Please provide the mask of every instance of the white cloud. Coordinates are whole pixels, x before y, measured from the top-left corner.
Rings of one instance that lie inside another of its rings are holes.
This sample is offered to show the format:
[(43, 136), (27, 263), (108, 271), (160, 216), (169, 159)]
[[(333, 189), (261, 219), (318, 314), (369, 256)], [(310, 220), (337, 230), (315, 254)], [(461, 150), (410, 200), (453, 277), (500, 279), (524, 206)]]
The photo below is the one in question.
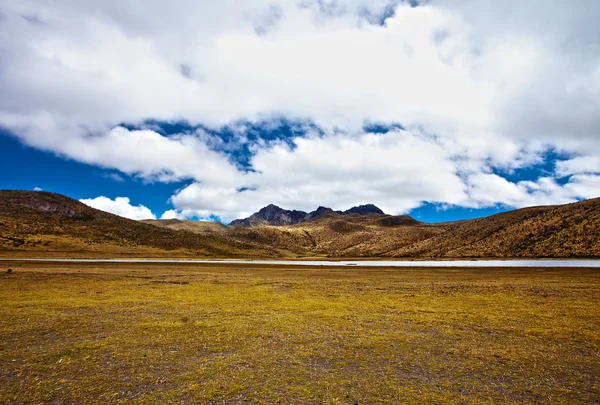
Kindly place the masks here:
[[(227, 219), (250, 212), (271, 201), (291, 208), (312, 209), (323, 203), (338, 208), (371, 201), (390, 212), (404, 212), (424, 201), (471, 206), (501, 203), (512, 205), (561, 202), (600, 194), (594, 175), (600, 171), (600, 55), (598, 50), (600, 2), (582, 1), (548, 3), (542, 0), (502, 3), (489, 0), (429, 0), (422, 8), (385, 0), (308, 1), (290, 0), (246, 0), (231, 8), (227, 2), (181, 0), (175, 8), (153, 0), (139, 8), (117, 0), (44, 2), (36, 0), (3, 3), (0, 31), (0, 124), (13, 131), (24, 143), (87, 163), (156, 181), (191, 179), (196, 182), (172, 196), (177, 215), (204, 216), (217, 213)], [(232, 164), (224, 153), (211, 150), (220, 141), (205, 132), (165, 137), (149, 129), (134, 131), (117, 125), (123, 122), (138, 123), (148, 118), (220, 125), (240, 119), (255, 120), (276, 115), (313, 120), (325, 133), (296, 140), (297, 148), (257, 143), (251, 163), (255, 172), (245, 173)], [(557, 164), (556, 176), (573, 176), (566, 185), (553, 178), (514, 183), (491, 173), (493, 168), (509, 170), (531, 166), (549, 149), (572, 157)], [(401, 122), (407, 130), (375, 136), (360, 131), (364, 121)], [(396, 12), (381, 26), (368, 24), (393, 4)]]
[(494, 174), (478, 174), (469, 177), (468, 181), (470, 188), (468, 192), (470, 196), (470, 201), (463, 205), (477, 207), (483, 207), (501, 204), (519, 208), (531, 206), (562, 204), (573, 202), (583, 198), (591, 198), (598, 197), (598, 190), (600, 190), (600, 175), (576, 175), (571, 177), (567, 183), (560, 185), (555, 179), (548, 177), (543, 177), (535, 181), (510, 182), (504, 178)]
[(570, 175), (574, 174), (589, 173), (600, 173), (600, 156), (580, 156), (564, 161), (557, 162), (556, 172), (561, 177)]
[(118, 173), (112, 172), (113, 173), (108, 173), (103, 175), (105, 178), (113, 180), (113, 181), (121, 183), (125, 181), (124, 177)]
[(251, 163), (256, 172), (239, 176), (239, 183), (213, 185), (198, 182), (185, 188), (172, 198), (173, 204), (180, 209), (205, 210), (216, 213), (226, 219), (254, 211), (270, 203), (311, 211), (321, 204), (340, 209), (376, 201), (386, 212), (405, 212), (420, 205), (421, 200), (458, 204), (466, 199), (465, 187), (450, 159), (450, 155), (440, 145), (424, 136), (404, 131), (392, 131), (383, 135), (361, 133), (355, 136), (336, 134), (295, 139), (296, 148), (292, 150), (286, 144), (278, 144), (268, 149), (262, 149), (252, 158)]
[(34, 187), (33, 191), (39, 192), (44, 190), (43, 189), (39, 187)]
[(81, 136), (72, 124), (60, 125), (47, 115), (43, 114), (34, 118), (27, 129), (19, 133), (26, 142), (43, 149), (57, 151), (64, 155), (82, 162), (117, 169), (127, 174), (160, 181), (171, 181), (186, 178), (195, 178), (210, 182), (219, 182), (228, 181), (237, 174), (236, 168), (230, 164), (226, 157), (211, 150), (196, 135), (180, 135), (168, 138), (149, 130), (131, 131), (123, 127), (119, 126), (105, 132)]
[(156, 219), (156, 216), (152, 213), (150, 209), (142, 205), (134, 206), (130, 204), (130, 199), (126, 197), (118, 197), (113, 200), (103, 196), (92, 199), (82, 199), (81, 202), (91, 207), (107, 212), (127, 218), (136, 220), (149, 219)]
[[(179, 210), (174, 209), (172, 210), (165, 211), (161, 217), (161, 219), (181, 219), (181, 220), (193, 218), (199, 221), (210, 222), (214, 222), (218, 220), (214, 216), (215, 212), (213, 212), (206, 210), (189, 210), (191, 209)], [(222, 222), (228, 223), (237, 218), (239, 218), (243, 215), (236, 215), (230, 212), (226, 212), (224, 217), (220, 218)]]
[(167, 219), (186, 219), (186, 218), (182, 213), (177, 211), (178, 210), (166, 210), (162, 215), (160, 219), (166, 220)]

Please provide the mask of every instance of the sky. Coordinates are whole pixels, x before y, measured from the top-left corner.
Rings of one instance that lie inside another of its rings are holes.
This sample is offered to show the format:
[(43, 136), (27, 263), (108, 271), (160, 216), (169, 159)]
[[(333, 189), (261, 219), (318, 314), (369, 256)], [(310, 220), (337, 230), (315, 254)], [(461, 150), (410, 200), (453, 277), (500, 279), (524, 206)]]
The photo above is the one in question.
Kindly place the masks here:
[(311, 211), (322, 205), (338, 210), (371, 202), (390, 214), (409, 214), (420, 220), (437, 222), (477, 217), (533, 205), (561, 204), (600, 196), (600, 24), (600, 2), (593, 0), (553, 1), (431, 0), (308, 0), (180, 1), (0, 0), (0, 188), (60, 192), (91, 206), (130, 218), (182, 218), (229, 221), (247, 216), (270, 203), (289, 209)]

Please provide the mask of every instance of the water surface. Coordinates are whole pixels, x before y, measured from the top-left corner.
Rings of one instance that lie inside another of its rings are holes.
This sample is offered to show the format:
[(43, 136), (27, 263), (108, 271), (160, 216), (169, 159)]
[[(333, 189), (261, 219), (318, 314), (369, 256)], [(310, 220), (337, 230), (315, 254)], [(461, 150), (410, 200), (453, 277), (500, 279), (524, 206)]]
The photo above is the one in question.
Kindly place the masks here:
[(216, 263), (239, 264), (313, 266), (337, 266), (366, 267), (484, 267), (505, 267), (570, 268), (600, 268), (600, 260), (465, 260), (445, 261), (397, 260), (378, 261), (374, 260), (348, 261), (344, 260), (336, 261), (306, 260), (226, 260), (158, 259), (64, 259), (0, 258), (0, 261), (27, 261), (50, 262), (97, 263), (183, 263), (212, 264)]

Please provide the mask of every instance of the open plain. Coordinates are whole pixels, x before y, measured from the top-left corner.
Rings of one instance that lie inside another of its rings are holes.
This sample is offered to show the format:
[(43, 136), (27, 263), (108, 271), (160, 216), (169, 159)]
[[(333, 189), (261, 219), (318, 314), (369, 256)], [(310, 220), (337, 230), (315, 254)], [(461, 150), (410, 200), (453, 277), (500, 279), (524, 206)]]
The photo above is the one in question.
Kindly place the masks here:
[(329, 403), (333, 404), (414, 403), (508, 404), (513, 403), (600, 403), (600, 269), (412, 268), (310, 267), (244, 264), (40, 263), (13, 261), (0, 263), (0, 310), (0, 404), (47, 403), (147, 404), (164, 403)]

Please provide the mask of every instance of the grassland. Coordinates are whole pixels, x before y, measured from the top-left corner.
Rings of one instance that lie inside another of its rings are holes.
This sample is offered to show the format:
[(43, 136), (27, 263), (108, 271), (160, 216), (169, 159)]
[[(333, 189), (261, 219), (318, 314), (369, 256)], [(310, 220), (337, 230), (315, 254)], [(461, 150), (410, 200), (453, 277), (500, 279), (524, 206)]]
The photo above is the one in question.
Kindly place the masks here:
[(592, 269), (408, 269), (313, 268), (243, 265), (55, 264), (4, 262), (0, 282), (0, 404), (53, 403), (142, 404), (171, 403), (326, 403), (331, 404), (406, 403), (484, 404), (533, 403), (600, 403), (600, 270)]

